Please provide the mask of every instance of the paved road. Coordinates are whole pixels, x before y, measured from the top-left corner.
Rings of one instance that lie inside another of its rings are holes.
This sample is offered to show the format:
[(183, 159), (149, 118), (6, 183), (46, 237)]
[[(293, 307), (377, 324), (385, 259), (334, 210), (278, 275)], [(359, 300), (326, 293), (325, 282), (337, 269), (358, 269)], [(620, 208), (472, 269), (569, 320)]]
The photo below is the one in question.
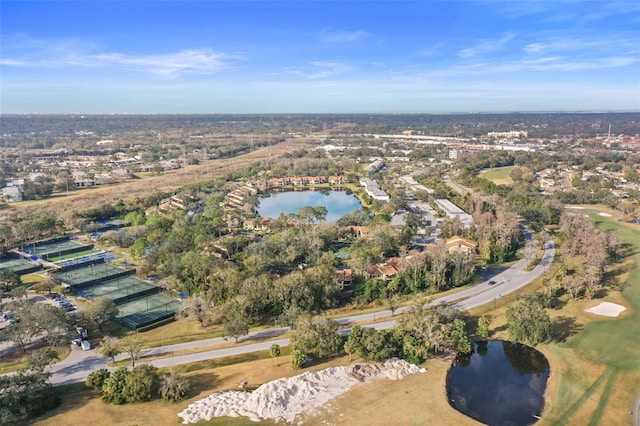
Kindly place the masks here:
[[(526, 264), (526, 260), (521, 260), (502, 272), (492, 277), (493, 285), (487, 281), (461, 292), (437, 299), (424, 306), (434, 306), (442, 304), (452, 304), (456, 307), (468, 309), (492, 302), (501, 297), (519, 289), (538, 277), (549, 267), (555, 254), (555, 248), (552, 242), (547, 242), (543, 258), (533, 270), (527, 272), (522, 269)], [(274, 343), (284, 346), (289, 345), (289, 338), (284, 338), (253, 343), (247, 343), (253, 340), (279, 336), (287, 332), (288, 328), (275, 328), (253, 332), (241, 340), (245, 343), (230, 347), (148, 361), (156, 367), (164, 367), (248, 353), (267, 349)], [(51, 367), (51, 382), (55, 385), (72, 383), (84, 380), (91, 371), (105, 366), (109, 359), (90, 351), (82, 351), (75, 348), (69, 357)], [(227, 341), (223, 338), (208, 339), (148, 349), (143, 352), (142, 356), (153, 356), (171, 352), (221, 344)], [(338, 319), (339, 324), (346, 326), (360, 322), (372, 321), (387, 317), (392, 318), (390, 310), (357, 315)], [(397, 320), (391, 319), (371, 325), (374, 329), (382, 329), (394, 327)], [(402, 313), (409, 307), (397, 309), (396, 313)], [(127, 356), (121, 355), (118, 359), (125, 359)], [(530, 239), (530, 233), (525, 236)]]
[(635, 401), (632, 412), (633, 420), (633, 425), (636, 426), (640, 426), (640, 394)]
[(451, 188), (456, 192), (461, 195), (465, 195), (473, 192), (472, 190), (466, 187), (451, 180), (450, 176), (445, 176), (444, 178), (445, 184)]

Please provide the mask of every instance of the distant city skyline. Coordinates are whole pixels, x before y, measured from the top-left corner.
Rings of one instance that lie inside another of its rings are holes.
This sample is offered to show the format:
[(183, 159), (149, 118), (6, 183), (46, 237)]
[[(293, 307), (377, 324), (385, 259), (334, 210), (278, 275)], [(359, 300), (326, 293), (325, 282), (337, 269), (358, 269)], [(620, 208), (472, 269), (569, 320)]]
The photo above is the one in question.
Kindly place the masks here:
[(409, 1), (186, 1), (182, 2), (162, 1), (1, 1), (0, 6), (0, 113), (235, 113), (440, 113), (538, 111), (640, 111), (640, 2), (630, 1)]

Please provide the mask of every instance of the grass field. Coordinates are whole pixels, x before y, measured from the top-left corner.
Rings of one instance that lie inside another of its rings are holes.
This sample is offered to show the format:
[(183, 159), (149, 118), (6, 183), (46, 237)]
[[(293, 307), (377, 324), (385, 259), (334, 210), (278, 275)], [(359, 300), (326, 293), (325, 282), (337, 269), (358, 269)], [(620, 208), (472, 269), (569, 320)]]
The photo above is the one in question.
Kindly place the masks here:
[(571, 302), (560, 312), (566, 317), (574, 319), (579, 331), (564, 342), (546, 346), (543, 350), (550, 360), (552, 371), (548, 396), (549, 409), (543, 418), (542, 425), (611, 425), (630, 424), (631, 420), (629, 413), (634, 400), (640, 391), (640, 226), (615, 221), (614, 217), (602, 217), (599, 210), (584, 210), (595, 219), (601, 229), (615, 231), (630, 250), (630, 257), (622, 268), (624, 272), (619, 276), (623, 291), (611, 291), (602, 299), (627, 306), (627, 310), (618, 318), (599, 317), (583, 312), (586, 308), (597, 305), (600, 300)]
[(493, 182), (498, 185), (509, 185), (513, 183), (513, 181), (510, 176), (511, 171), (518, 166), (506, 166), (508, 167), (491, 168), (483, 171), (480, 176), (481, 177), (488, 180)]
[(36, 217), (41, 214), (52, 213), (61, 217), (71, 211), (80, 212), (88, 210), (102, 204), (111, 204), (116, 200), (127, 201), (145, 197), (152, 193), (159, 192), (169, 192), (189, 185), (214, 179), (239, 170), (247, 168), (255, 162), (277, 157), (286, 152), (302, 147), (304, 144), (298, 140), (288, 140), (231, 158), (211, 160), (205, 165), (194, 165), (157, 175), (150, 175), (144, 179), (135, 179), (112, 185), (89, 188), (71, 192), (67, 194), (60, 193), (43, 200), (27, 201), (11, 204), (7, 210), (16, 215), (23, 215), (28, 214)]

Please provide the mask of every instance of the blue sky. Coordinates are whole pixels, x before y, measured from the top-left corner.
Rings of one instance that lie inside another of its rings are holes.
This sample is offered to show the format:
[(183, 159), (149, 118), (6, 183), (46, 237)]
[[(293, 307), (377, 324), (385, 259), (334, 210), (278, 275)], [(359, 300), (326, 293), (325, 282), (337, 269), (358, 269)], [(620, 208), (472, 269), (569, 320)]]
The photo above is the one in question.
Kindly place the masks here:
[(308, 113), (420, 113), (542, 111), (587, 111), (640, 110), (640, 1), (445, 1), (300, 1), (283, 2), (261, 1), (133, 1), (1, 1), (0, 6), (0, 113)]

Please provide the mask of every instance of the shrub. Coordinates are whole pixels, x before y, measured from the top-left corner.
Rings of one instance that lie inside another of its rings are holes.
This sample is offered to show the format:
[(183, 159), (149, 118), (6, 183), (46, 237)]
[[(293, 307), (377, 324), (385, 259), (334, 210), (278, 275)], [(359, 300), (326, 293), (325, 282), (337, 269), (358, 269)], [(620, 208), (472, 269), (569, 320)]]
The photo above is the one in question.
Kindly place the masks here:
[(170, 372), (162, 377), (160, 387), (160, 395), (163, 400), (174, 402), (177, 402), (185, 398), (190, 388), (190, 384), (186, 378), (178, 375), (173, 369)]
[(125, 403), (124, 390), (127, 376), (130, 374), (126, 367), (120, 367), (105, 380), (102, 387), (102, 397), (105, 402), (109, 402), (118, 405)]
[(159, 386), (159, 377), (157, 368), (147, 364), (143, 364), (136, 367), (130, 371), (127, 376), (126, 374), (124, 386), (122, 390), (122, 394), (126, 402), (133, 402), (148, 401), (158, 394)]
[(302, 348), (298, 347), (294, 347), (291, 352), (291, 361), (290, 361), (292, 368), (297, 369), (301, 368), (304, 363), (306, 362), (307, 358), (307, 356), (305, 352)]
[(105, 368), (101, 368), (92, 372), (88, 375), (85, 383), (87, 387), (89, 387), (101, 393), (105, 381), (110, 377), (111, 373)]

